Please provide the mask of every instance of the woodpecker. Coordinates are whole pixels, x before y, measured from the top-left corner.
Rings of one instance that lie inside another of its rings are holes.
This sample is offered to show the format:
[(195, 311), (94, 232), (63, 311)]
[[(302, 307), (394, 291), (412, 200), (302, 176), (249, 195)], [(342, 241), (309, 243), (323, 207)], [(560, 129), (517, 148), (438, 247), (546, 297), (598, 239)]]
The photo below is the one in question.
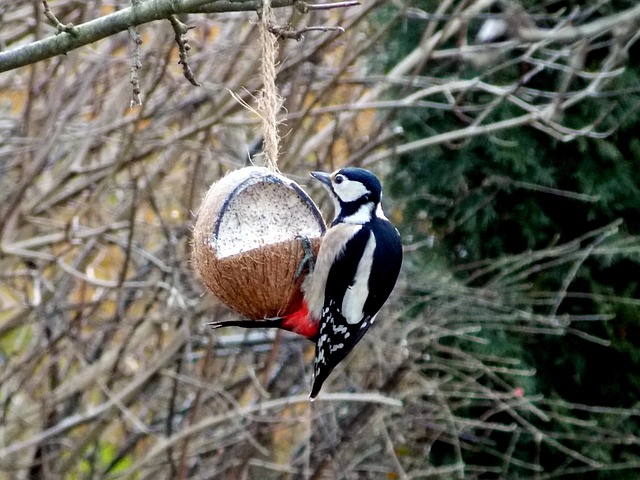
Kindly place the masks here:
[[(400, 234), (384, 215), (381, 205), (382, 186), (377, 177), (369, 171), (361, 168), (346, 167), (332, 173), (312, 172), (311, 176), (320, 182), (327, 190), (335, 205), (335, 218), (324, 236), (315, 262), (309, 257), (309, 272), (302, 284), (303, 302), (297, 310), (281, 318), (252, 321), (232, 321), (216, 322), (209, 324), (214, 328), (237, 326), (245, 328), (280, 328), (303, 335), (316, 344), (310, 399), (315, 399), (324, 382), (339, 362), (346, 357), (374, 322), (376, 316), (395, 286), (402, 262), (402, 248)], [(311, 251), (307, 240), (306, 250)]]

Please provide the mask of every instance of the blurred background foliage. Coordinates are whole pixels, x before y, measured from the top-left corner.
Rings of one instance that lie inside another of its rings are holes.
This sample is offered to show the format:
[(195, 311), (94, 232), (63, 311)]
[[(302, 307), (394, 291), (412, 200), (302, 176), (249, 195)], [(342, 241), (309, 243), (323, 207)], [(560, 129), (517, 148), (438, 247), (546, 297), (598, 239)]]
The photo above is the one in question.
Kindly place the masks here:
[[(237, 100), (253, 103), (260, 87), (256, 14), (188, 15), (189, 62), (202, 87), (194, 88), (184, 79), (168, 21), (139, 26), (142, 106), (130, 106), (133, 41), (125, 32), (75, 51), (0, 76), (0, 478), (227, 478), (636, 479), (640, 470), (639, 345), (640, 179), (638, 34), (640, 19), (635, 1), (524, 1), (520, 4), (480, 0), (366, 2), (361, 6), (302, 14), (292, 8), (277, 9), (279, 24), (343, 26), (345, 33), (306, 31), (303, 41), (280, 41), (278, 85), (284, 98), (281, 170), (306, 186), (307, 172), (350, 164), (374, 169), (384, 180), (386, 212), (402, 232), (406, 253), (401, 282), (375, 328), (337, 369), (318, 402), (306, 402), (312, 347), (292, 336), (259, 331), (209, 332), (206, 322), (234, 315), (203, 291), (190, 266), (190, 239), (194, 216), (209, 185), (227, 171), (248, 164), (261, 143), (259, 120)], [(0, 47), (4, 50), (54, 33), (42, 14), (42, 2), (6, 2), (0, 8)], [(49, 3), (60, 20), (79, 24), (129, 6), (122, 2), (61, 0)], [(561, 34), (613, 18), (620, 20), (586, 35)], [(331, 212), (324, 195), (308, 186), (329, 219)]]
[[(530, 285), (520, 285), (522, 296), (532, 298), (525, 310), (539, 315), (585, 315), (579, 331), (601, 340), (571, 335), (559, 336), (481, 332), (477, 335), (488, 341), (479, 351), (517, 358), (537, 369), (536, 377), (527, 382), (529, 388), (550, 398), (562, 398), (571, 402), (636, 408), (639, 396), (640, 342), (640, 257), (637, 246), (640, 187), (638, 138), (640, 93), (639, 45), (635, 43), (628, 50), (629, 67), (600, 93), (558, 113), (569, 127), (577, 130), (591, 124), (590, 133), (570, 142), (529, 127), (517, 127), (491, 135), (451, 142), (400, 157), (387, 184), (395, 198), (403, 201), (403, 230), (415, 242), (427, 241), (435, 247), (424, 253), (421, 268), (414, 272), (410, 283), (421, 285), (421, 269), (437, 263), (463, 281), (482, 282), (468, 266), (510, 255), (550, 248), (616, 223), (616, 241), (601, 248), (607, 230), (581, 241), (593, 248), (588, 258), (581, 259), (578, 271), (570, 261), (540, 273)], [(456, 109), (409, 109), (399, 112), (394, 119), (409, 140), (466, 127), (473, 120), (464, 113), (465, 107), (484, 105), (494, 99), (484, 92), (465, 92), (456, 98)], [(426, 76), (453, 76), (457, 79), (479, 79), (490, 84), (511, 85), (538, 67), (535, 63), (524, 63), (515, 52), (497, 54), (490, 60), (502, 62), (501, 69), (492, 64), (429, 61), (419, 72)], [(388, 70), (389, 59), (405, 55), (420, 41), (426, 20), (417, 18), (397, 26), (373, 66), (380, 71)], [(552, 17), (560, 12), (596, 9), (601, 16), (635, 6), (635, 2), (604, 2), (596, 7), (590, 2), (524, 2), (523, 6), (532, 17)], [(567, 72), (549, 69), (534, 76), (521, 87), (538, 91), (530, 94), (535, 103), (546, 93), (553, 94)], [(582, 62), (586, 71), (597, 72), (609, 52), (612, 38), (605, 36), (589, 46)], [(516, 117), (522, 108), (502, 100), (486, 118), (495, 121)], [(639, 451), (600, 446), (594, 449), (601, 460), (615, 461)], [(572, 289), (585, 295), (566, 295), (559, 305), (553, 298), (570, 274)], [(625, 425), (624, 431), (639, 432), (640, 426), (637, 416)], [(421, 9), (435, 12), (440, 2), (420, 2)], [(581, 89), (588, 79), (574, 78), (569, 89)], [(636, 471), (627, 477), (618, 472), (596, 478), (636, 478)], [(598, 313), (612, 320), (591, 322), (588, 315)], [(529, 444), (529, 453), (522, 458), (531, 461), (538, 454)], [(562, 458), (551, 458), (549, 465), (561, 465)], [(558, 428), (570, 430), (569, 425), (558, 424)]]

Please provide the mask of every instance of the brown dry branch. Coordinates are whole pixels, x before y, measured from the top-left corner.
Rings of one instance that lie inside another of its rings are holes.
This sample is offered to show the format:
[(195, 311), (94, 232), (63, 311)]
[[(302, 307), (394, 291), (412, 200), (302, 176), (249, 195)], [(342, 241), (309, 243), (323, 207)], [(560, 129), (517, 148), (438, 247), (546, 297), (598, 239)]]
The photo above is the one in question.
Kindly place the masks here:
[(131, 108), (143, 105), (142, 104), (141, 92), (138, 72), (142, 67), (140, 60), (140, 46), (142, 45), (142, 41), (138, 33), (134, 27), (130, 27), (128, 30), (132, 40), (134, 43), (134, 50), (132, 55), (130, 71), (130, 82), (132, 86), (132, 97), (130, 103)]
[(193, 86), (202, 86), (195, 78), (188, 61), (188, 52), (191, 48), (188, 43), (186, 36), (187, 31), (195, 27), (189, 27), (180, 21), (175, 14), (168, 17), (175, 34), (175, 41), (178, 46), (179, 52), (179, 62), (182, 66), (184, 76)]
[(304, 38), (304, 34), (312, 31), (329, 32), (335, 32), (344, 33), (344, 28), (339, 26), (333, 26), (329, 27), (317, 26), (304, 27), (298, 30), (293, 30), (290, 25), (283, 27), (275, 25), (270, 25), (269, 31), (280, 38), (285, 39), (292, 39), (300, 41)]
[[(256, 11), (260, 1), (221, 2), (148, 0), (108, 14), (104, 2), (61, 2), (52, 6), (59, 21), (74, 23), (73, 32), (48, 36), (46, 18), (22, 1), (0, 6), (0, 71), (0, 103), (0, 478), (115, 478), (126, 475), (142, 478), (393, 478), (503, 476), (538, 478), (638, 467), (632, 462), (602, 464), (591, 454), (596, 445), (639, 446), (640, 436), (620, 429), (638, 411), (582, 405), (521, 391), (536, 370), (512, 358), (478, 353), (473, 347), (487, 342), (482, 332), (577, 336), (604, 343), (582, 332), (582, 322), (609, 322), (607, 314), (558, 315), (558, 306), (567, 299), (600, 300), (605, 294), (574, 291), (578, 270), (588, 260), (640, 252), (638, 240), (617, 235), (617, 222), (550, 248), (460, 267), (466, 282), (429, 269), (417, 284), (406, 274), (375, 328), (336, 370), (317, 403), (307, 403), (311, 345), (285, 334), (274, 351), (272, 332), (209, 332), (205, 323), (232, 318), (198, 283), (188, 259), (194, 216), (207, 187), (227, 171), (247, 164), (251, 146), (260, 144), (260, 120), (236, 100), (252, 103), (260, 90), (258, 29), (241, 10)], [(300, 42), (281, 42), (277, 84), (284, 101), (280, 169), (305, 186), (308, 171), (351, 163), (384, 170), (397, 155), (439, 145), (453, 148), (474, 136), (495, 134), (517, 126), (530, 126), (561, 139), (609, 134), (612, 123), (599, 116), (582, 126), (568, 125), (564, 113), (597, 98), (614, 102), (631, 91), (617, 88), (639, 19), (634, 8), (620, 30), (611, 19), (584, 21), (581, 27), (558, 15), (556, 27), (489, 44), (475, 43), (469, 25), (490, 6), (490, 0), (447, 0), (427, 23), (421, 45), (393, 63), (387, 73), (376, 73), (364, 59), (383, 53), (380, 39), (413, 11), (401, 2), (367, 2), (354, 9), (356, 2), (314, 3), (273, 0), (278, 23), (300, 31), (306, 24), (345, 28), (341, 36), (309, 31)], [(394, 115), (402, 109), (437, 109), (460, 119), (460, 129), (445, 131), (435, 124), (430, 138), (408, 139), (393, 126)], [(155, 23), (138, 30), (144, 48), (131, 47), (131, 36), (116, 33), (189, 12), (189, 66), (202, 88), (188, 88), (171, 31)], [(489, 190), (515, 188), (592, 202), (594, 196), (508, 179), (492, 179)], [(567, 459), (553, 472), (543, 472), (540, 462), (522, 460), (518, 450), (534, 446)], [(528, 288), (543, 271), (557, 271), (562, 283), (559, 291), (533, 292)], [(486, 57), (486, 74), (464, 79), (450, 69)], [(511, 84), (498, 83), (493, 75), (522, 64), (527, 68)], [(406, 270), (414, 269), (423, 245), (407, 242)], [(607, 53), (587, 69), (577, 57), (597, 47)], [(506, 102), (520, 113), (499, 121), (491, 115)], [(450, 464), (434, 465), (429, 454), (437, 450), (451, 452)], [(493, 462), (480, 466), (471, 459), (480, 448)], [(637, 306), (638, 299), (607, 297), (608, 302)], [(310, 186), (309, 193), (329, 212), (324, 195)], [(145, 101), (130, 109), (132, 85)], [(533, 80), (544, 74), (553, 79), (546, 90)], [(602, 420), (598, 424), (579, 420), (586, 410)], [(389, 203), (388, 215), (401, 216), (402, 204)], [(373, 18), (383, 4), (392, 13)], [(586, 29), (606, 36), (576, 34)]]

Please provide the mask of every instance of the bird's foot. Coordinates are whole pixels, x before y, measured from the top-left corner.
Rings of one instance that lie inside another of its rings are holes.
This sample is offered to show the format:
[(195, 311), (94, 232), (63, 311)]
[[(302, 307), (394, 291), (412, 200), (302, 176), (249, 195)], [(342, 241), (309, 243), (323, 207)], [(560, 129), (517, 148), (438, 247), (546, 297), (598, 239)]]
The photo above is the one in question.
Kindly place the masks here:
[(300, 242), (304, 252), (304, 256), (297, 269), (295, 273), (297, 279), (302, 273), (305, 267), (307, 265), (309, 274), (313, 273), (315, 266), (315, 258), (311, 242), (309, 238), (301, 235), (296, 237)]

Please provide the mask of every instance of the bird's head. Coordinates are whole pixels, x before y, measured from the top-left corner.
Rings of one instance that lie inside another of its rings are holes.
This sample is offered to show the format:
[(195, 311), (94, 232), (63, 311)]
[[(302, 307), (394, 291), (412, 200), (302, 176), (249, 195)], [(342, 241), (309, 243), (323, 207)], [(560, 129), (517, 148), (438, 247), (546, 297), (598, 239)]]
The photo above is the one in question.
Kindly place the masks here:
[(382, 190), (381, 184), (377, 177), (369, 171), (361, 168), (347, 167), (338, 170), (330, 174), (321, 172), (312, 172), (311, 176), (320, 181), (329, 192), (334, 202), (336, 210), (336, 218), (333, 223), (347, 223), (362, 224), (368, 222), (375, 216), (384, 217), (380, 205)]

